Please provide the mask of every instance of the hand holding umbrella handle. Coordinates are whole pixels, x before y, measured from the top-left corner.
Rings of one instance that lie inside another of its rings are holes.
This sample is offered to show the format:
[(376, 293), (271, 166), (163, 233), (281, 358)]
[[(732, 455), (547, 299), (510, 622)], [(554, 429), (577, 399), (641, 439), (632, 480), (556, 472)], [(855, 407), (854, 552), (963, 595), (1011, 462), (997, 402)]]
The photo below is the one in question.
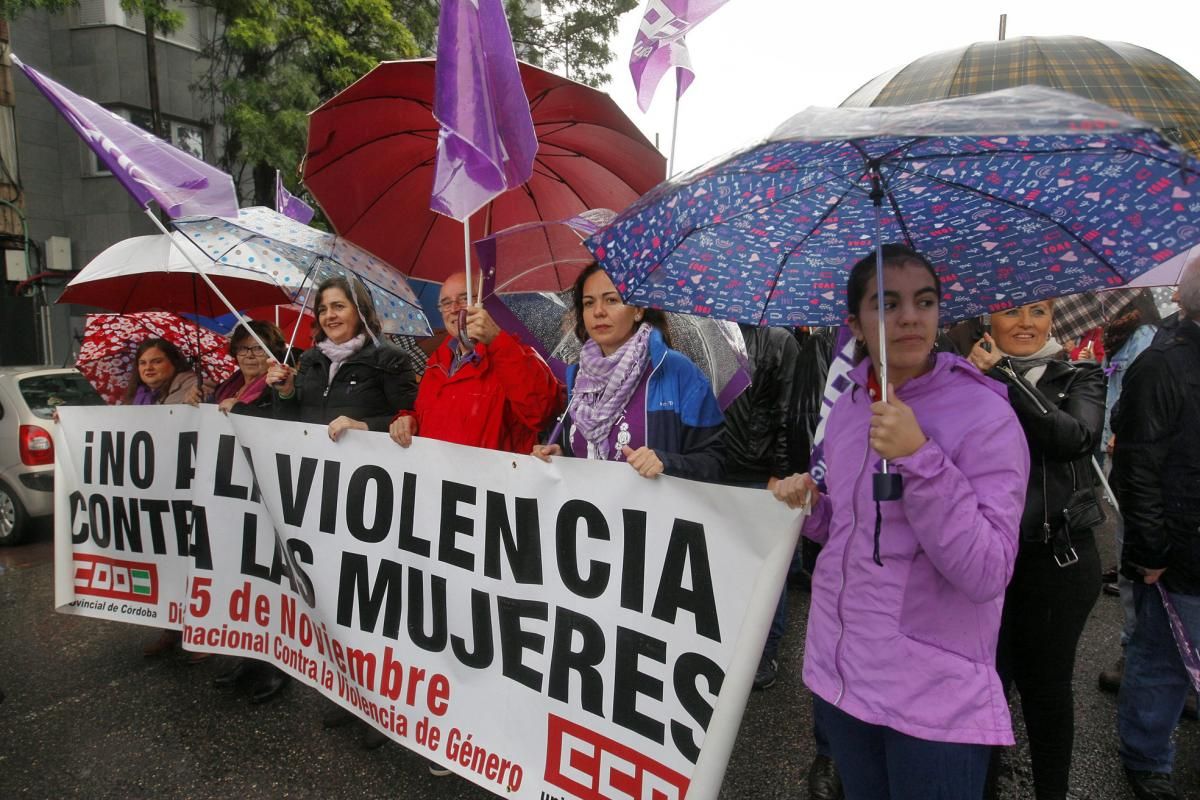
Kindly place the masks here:
[(294, 379), (296, 372), (292, 367), (273, 360), (267, 370), (266, 384), (274, 388), (282, 399), (290, 397), (295, 393)]

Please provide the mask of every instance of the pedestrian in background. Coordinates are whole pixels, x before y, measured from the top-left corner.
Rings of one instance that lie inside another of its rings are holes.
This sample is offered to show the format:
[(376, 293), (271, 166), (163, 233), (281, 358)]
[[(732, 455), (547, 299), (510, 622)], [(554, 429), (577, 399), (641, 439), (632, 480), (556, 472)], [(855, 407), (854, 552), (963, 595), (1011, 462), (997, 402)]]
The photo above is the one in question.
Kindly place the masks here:
[[(1019, 693), (1030, 746), (1036, 800), (1066, 800), (1074, 738), (1073, 674), (1078, 641), (1100, 591), (1100, 563), (1093, 530), (1104, 520), (1096, 492), (1092, 458), (1103, 431), (1106, 386), (1103, 372), (1094, 361), (1069, 362), (1061, 345), (1051, 335), (1054, 301), (1045, 300), (990, 315), (990, 332), (977, 342), (968, 357), (980, 372), (1003, 383), (1029, 445), (1031, 466), (1014, 573), (1006, 592), (997, 655), (997, 669), (1006, 690), (1014, 685)], [(988, 796), (995, 797), (999, 752), (994, 755)]]
[[(1154, 343), (1130, 366), (1113, 422), (1115, 441), (1111, 479), (1125, 521), (1122, 572), (1132, 580), (1137, 621), (1128, 645), (1119, 698), (1118, 723), (1120, 754), (1131, 790), (1141, 800), (1174, 800), (1181, 797), (1172, 780), (1174, 749), (1172, 736), (1191, 686), (1184, 658), (1172, 632), (1166, 607), (1169, 603), (1191, 643), (1200, 642), (1200, 424), (1200, 272), (1200, 263), (1192, 262), (1185, 267), (1178, 293), (1182, 319), (1169, 340)], [(1200, 672), (1200, 662), (1191, 666)]]
[[(751, 384), (725, 410), (725, 483), (763, 489), (796, 471), (791, 462), (789, 436), (794, 425), (793, 416), (796, 405), (796, 375), (799, 362), (800, 348), (793, 334), (785, 328), (760, 327), (742, 324), (738, 327), (744, 340), (751, 373)], [(779, 647), (787, 624), (788, 588), (785, 582), (753, 682), (753, 689), (765, 690), (774, 684), (777, 676)]]

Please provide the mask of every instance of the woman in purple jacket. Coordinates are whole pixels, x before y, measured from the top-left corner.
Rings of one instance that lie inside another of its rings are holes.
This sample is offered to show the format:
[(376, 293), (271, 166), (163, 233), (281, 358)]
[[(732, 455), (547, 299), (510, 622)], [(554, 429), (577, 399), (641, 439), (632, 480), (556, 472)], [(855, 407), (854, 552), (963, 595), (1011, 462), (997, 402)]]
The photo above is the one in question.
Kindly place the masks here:
[[(816, 498), (803, 534), (824, 545), (814, 570), (804, 667), (804, 680), (813, 693), (816, 722), (826, 733), (849, 800), (908, 799), (977, 800), (982, 794), (991, 746), (1013, 742), (1008, 705), (994, 665), (1005, 588), (1012, 573), (1029, 469), (1027, 443), (1003, 388), (956, 354), (932, 353), (938, 326), (940, 283), (928, 260), (906, 247), (884, 246), (885, 284), (881, 306), (876, 290), (873, 253), (854, 266), (848, 283), (848, 322), (865, 355), (850, 376), (852, 383), (830, 411), (825, 434), (825, 495), (808, 474), (792, 476), (777, 484), (775, 496), (793, 506)], [(900, 500), (875, 503), (871, 483), (883, 457), (904, 480)], [(889, 383), (888, 402), (879, 401), (877, 319), (885, 309)]]

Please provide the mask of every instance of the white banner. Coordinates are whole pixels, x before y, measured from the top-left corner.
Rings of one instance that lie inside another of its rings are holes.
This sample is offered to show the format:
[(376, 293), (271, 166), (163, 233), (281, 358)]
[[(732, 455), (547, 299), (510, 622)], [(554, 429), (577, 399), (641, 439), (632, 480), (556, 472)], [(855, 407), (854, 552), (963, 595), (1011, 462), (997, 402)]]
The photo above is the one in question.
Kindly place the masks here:
[(58, 611), (165, 628), (180, 629), (191, 550), (195, 550), (195, 563), (203, 568), (212, 568), (204, 520), (193, 526), (193, 517), (204, 512), (192, 508), (199, 412), (189, 406), (95, 408), (64, 406), (59, 409), (60, 424), (55, 426), (55, 604)]
[[(126, 447), (143, 431), (174, 458), (144, 491), (156, 497), (181, 483), (188, 446), (180, 447), (179, 426), (197, 431), (192, 492), (198, 525), (190, 559), (183, 623), (185, 647), (270, 660), (413, 750), (498, 794), (522, 798), (715, 798), (797, 537), (800, 517), (762, 492), (666, 478), (646, 481), (624, 464), (558, 458), (549, 465), (532, 458), (422, 440), (403, 450), (382, 434), (350, 430), (331, 443), (324, 427), (224, 416), (211, 407), (167, 414), (161, 407), (120, 415), (124, 409), (66, 409), (61, 422), (71, 468), (60, 468), (60, 495), (107, 496), (116, 489), (86, 470), (79, 444), (124, 432)], [(137, 560), (92, 531), (84, 540), (78, 514), (59, 525), (80, 554)], [(72, 474), (89, 479), (81, 486), (70, 485)]]

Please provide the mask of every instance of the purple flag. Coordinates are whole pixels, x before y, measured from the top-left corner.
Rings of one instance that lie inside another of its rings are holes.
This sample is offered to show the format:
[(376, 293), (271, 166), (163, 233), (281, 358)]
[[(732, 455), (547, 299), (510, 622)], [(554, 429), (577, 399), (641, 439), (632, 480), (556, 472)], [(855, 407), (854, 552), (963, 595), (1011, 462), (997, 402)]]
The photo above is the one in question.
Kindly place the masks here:
[(284, 185), (280, 171), (276, 169), (276, 176), (275, 189), (276, 193), (275, 208), (277, 212), (306, 225), (311, 221), (314, 216), (315, 212), (308, 204), (291, 194)]
[(48, 99), (112, 173), (144, 208), (153, 200), (172, 218), (195, 215), (237, 216), (238, 207), (233, 182), (229, 175), (165, 142), (90, 100), (74, 93), (25, 64), (12, 54), (12, 61)]
[(430, 209), (462, 221), (496, 196), (530, 179), (537, 141), (501, 0), (443, 0), (440, 9), (434, 114), (441, 127)]
[(676, 66), (678, 79), (677, 97), (682, 96), (694, 78), (684, 37), (696, 25), (723, 5), (728, 0), (647, 0), (643, 16), (630, 58), (630, 68), (637, 94), (639, 108), (644, 112), (648, 110), (659, 81), (670, 67)]

